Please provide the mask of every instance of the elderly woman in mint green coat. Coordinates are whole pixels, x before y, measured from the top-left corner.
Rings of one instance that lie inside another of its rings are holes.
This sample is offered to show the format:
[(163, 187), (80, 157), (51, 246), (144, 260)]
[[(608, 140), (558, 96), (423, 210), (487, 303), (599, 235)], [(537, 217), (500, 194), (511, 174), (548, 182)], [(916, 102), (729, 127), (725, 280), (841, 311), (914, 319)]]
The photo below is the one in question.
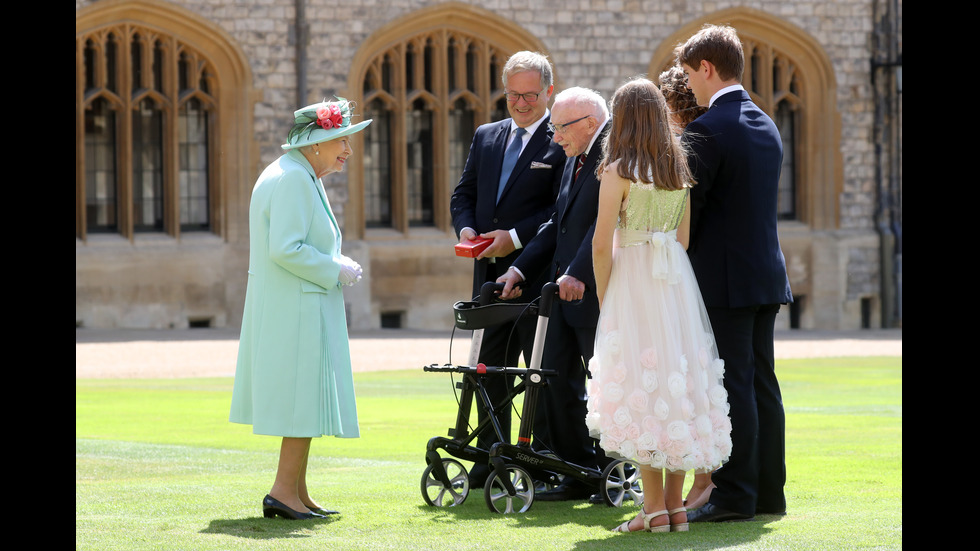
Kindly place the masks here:
[(230, 417), (231, 422), (251, 424), (255, 434), (283, 436), (275, 483), (263, 500), (264, 516), (297, 519), (319, 518), (336, 512), (323, 509), (310, 496), (305, 482), (311, 438), (326, 435), (348, 438), (359, 436), (342, 287), (360, 281), (361, 266), (341, 252), (341, 232), (319, 178), (342, 169), (351, 152), (350, 136), (368, 126), (370, 120), (351, 125), (351, 104), (340, 97), (340, 101), (315, 104), (294, 112), (295, 122), (282, 148), (287, 152), (265, 169), (253, 188), (249, 211), (250, 251), (247, 288)]

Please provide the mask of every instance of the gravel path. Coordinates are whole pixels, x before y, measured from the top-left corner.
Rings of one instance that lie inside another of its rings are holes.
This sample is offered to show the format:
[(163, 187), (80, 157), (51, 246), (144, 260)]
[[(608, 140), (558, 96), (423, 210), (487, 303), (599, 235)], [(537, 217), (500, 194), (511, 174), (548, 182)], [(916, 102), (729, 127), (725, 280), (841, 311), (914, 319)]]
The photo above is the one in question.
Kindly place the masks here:
[[(233, 376), (238, 348), (238, 331), (230, 329), (147, 330), (116, 330), (76, 329), (76, 378), (155, 378)], [(354, 372), (400, 369), (421, 369), (424, 365), (450, 363), (465, 366), (469, 350), (469, 332), (459, 330), (451, 340), (451, 333), (404, 330), (352, 332), (350, 342)], [(902, 356), (902, 333), (900, 329), (840, 332), (820, 331), (777, 331), (775, 350), (777, 359), (846, 356)]]

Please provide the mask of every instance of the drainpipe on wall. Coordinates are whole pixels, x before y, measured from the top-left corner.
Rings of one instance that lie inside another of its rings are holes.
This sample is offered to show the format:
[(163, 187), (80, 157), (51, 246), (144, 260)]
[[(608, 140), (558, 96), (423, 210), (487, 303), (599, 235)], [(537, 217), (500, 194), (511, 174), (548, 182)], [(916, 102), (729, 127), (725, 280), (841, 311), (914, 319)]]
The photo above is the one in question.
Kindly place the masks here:
[(305, 16), (305, 0), (294, 0), (295, 6), (296, 64), (297, 81), (296, 84), (296, 107), (298, 108), (307, 104), (307, 47), (309, 40), (309, 26)]
[(894, 98), (895, 116), (893, 120), (895, 141), (894, 155), (892, 157), (892, 176), (890, 183), (896, 200), (893, 204), (892, 229), (895, 236), (895, 272), (896, 300), (895, 325), (901, 328), (903, 319), (902, 298), (902, 255), (903, 251), (902, 228), (902, 176), (901, 172), (902, 156), (902, 54), (898, 53), (897, 64), (895, 68), (895, 90), (896, 94)]
[(900, 51), (897, 0), (887, 0), (873, 5), (875, 12), (884, 4), (885, 13), (872, 15), (875, 26), (875, 48), (871, 62), (871, 82), (875, 101), (874, 122), (875, 170), (877, 200), (875, 218), (879, 241), (881, 316), (881, 327), (902, 327), (902, 243), (901, 162), (902, 140), (901, 131), (902, 55)]

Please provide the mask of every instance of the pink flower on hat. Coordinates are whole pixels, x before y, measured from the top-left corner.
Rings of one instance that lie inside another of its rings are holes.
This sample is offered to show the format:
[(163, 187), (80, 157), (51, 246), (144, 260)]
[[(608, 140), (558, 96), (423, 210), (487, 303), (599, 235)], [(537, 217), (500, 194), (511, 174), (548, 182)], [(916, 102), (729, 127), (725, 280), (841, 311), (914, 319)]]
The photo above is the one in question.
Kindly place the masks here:
[(341, 110), (337, 103), (329, 103), (316, 109), (317, 117), (317, 124), (327, 130), (334, 128), (338, 128), (342, 126), (343, 120)]

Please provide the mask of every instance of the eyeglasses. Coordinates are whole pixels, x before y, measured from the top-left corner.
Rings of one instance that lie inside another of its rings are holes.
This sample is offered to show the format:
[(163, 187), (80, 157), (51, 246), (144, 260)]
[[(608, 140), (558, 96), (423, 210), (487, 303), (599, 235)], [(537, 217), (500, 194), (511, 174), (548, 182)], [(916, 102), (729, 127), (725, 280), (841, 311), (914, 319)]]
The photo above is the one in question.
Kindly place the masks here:
[(536, 102), (540, 94), (540, 92), (519, 93), (507, 91), (506, 90), (505, 95), (509, 102), (516, 103), (522, 96), (527, 103), (532, 103)]
[(549, 120), (548, 127), (552, 132), (557, 133), (562, 133), (566, 130), (568, 126), (585, 119), (592, 115), (587, 115), (564, 124), (555, 124)]

